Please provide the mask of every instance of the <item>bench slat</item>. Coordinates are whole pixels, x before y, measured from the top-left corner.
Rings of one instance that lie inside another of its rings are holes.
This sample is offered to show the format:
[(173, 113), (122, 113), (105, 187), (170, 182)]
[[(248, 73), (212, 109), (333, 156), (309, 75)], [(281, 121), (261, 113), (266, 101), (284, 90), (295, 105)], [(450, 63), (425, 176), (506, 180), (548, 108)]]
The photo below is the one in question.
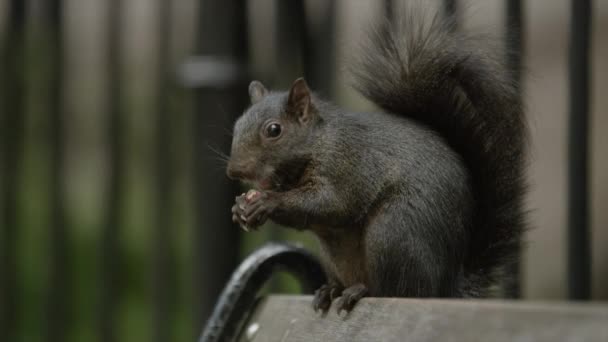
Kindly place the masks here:
[[(608, 304), (589, 304), (565, 302), (544, 303), (484, 300), (409, 299), (399, 298), (364, 298), (349, 315), (337, 316), (334, 305), (326, 315), (315, 313), (311, 306), (312, 296), (270, 296), (260, 300), (241, 336), (240, 341), (431, 341), (608, 341)], [(252, 339), (247, 337), (247, 329), (253, 324), (259, 327)]]

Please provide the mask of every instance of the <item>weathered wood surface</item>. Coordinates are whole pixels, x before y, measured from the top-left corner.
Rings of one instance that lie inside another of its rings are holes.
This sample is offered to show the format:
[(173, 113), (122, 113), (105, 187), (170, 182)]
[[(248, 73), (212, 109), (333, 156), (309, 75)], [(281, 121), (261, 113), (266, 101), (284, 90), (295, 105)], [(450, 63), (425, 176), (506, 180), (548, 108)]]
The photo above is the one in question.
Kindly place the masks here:
[(243, 330), (240, 341), (380, 341), (587, 341), (608, 341), (608, 303), (590, 304), (563, 302), (546, 303), (480, 300), (408, 299), (386, 298), (364, 298), (349, 315), (337, 316), (334, 305), (326, 315), (315, 313), (311, 306), (311, 296), (270, 296), (261, 300)]

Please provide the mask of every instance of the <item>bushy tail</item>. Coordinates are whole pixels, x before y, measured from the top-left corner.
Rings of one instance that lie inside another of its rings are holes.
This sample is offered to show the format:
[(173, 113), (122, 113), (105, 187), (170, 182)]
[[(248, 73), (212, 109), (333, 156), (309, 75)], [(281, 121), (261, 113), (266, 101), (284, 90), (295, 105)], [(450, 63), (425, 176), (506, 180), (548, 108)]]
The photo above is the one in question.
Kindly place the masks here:
[(515, 260), (519, 252), (520, 238), (525, 225), (522, 200), (525, 189), (524, 172), (527, 131), (518, 94), (518, 86), (504, 66), (501, 56), (488, 46), (486, 40), (458, 32), (452, 22), (437, 15), (430, 17), (419, 10), (411, 10), (393, 23), (385, 21), (377, 25), (370, 33), (350, 71), (354, 75), (355, 87), (366, 97), (388, 112), (414, 119), (440, 133), (463, 158), (471, 174), (477, 205), (470, 248), (465, 263), (465, 280), (461, 286), (462, 296), (481, 296), (484, 289), (496, 281), (502, 267)]

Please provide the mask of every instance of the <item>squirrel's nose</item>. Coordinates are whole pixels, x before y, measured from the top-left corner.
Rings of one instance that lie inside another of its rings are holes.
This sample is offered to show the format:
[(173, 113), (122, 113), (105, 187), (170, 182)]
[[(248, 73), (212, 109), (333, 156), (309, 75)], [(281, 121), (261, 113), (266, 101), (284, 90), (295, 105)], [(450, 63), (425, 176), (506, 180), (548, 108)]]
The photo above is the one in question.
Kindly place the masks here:
[(233, 180), (238, 179), (240, 173), (236, 170), (235, 170), (233, 166), (229, 164), (227, 168), (226, 173), (227, 177)]
[(236, 165), (236, 167), (234, 163), (229, 163), (227, 167), (226, 173), (229, 179), (236, 180), (244, 178), (246, 174), (242, 170), (244, 169)]

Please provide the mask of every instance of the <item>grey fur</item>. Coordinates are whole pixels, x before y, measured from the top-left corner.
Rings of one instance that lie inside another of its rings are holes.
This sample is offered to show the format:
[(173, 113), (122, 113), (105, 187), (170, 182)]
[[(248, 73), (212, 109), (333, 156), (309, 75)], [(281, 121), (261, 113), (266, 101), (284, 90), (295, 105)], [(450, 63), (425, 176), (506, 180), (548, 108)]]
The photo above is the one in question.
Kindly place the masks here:
[[(257, 185), (271, 178), (272, 185), (263, 190), (264, 195), (247, 210), (233, 209), (235, 222), (259, 225), (267, 218), (289, 227), (312, 230), (319, 238), (324, 265), (332, 286), (340, 289), (364, 285), (372, 296), (431, 296), (435, 297), (482, 296), (487, 288), (497, 280), (500, 269), (517, 255), (524, 224), (521, 200), (525, 189), (523, 178), (526, 130), (515, 84), (497, 58), (484, 51), (482, 41), (457, 32), (449, 21), (412, 11), (395, 25), (383, 20), (370, 34), (352, 67), (356, 88), (385, 111), (374, 113), (346, 112), (310, 94), (310, 122), (299, 122), (287, 92), (272, 92), (251, 106), (236, 123), (229, 172), (233, 178), (247, 179)], [(263, 137), (267, 122), (279, 122), (283, 128), (282, 136), (273, 142)]]

